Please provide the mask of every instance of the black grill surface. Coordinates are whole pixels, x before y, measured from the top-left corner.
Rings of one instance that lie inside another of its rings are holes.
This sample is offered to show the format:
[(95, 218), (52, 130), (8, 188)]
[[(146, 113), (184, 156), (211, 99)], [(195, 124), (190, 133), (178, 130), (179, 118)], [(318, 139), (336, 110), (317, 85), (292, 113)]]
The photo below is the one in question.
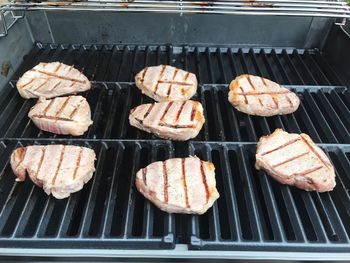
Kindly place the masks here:
[[(255, 49), (237, 49), (225, 48), (121, 45), (111, 46), (49, 45), (37, 43), (27, 56), (9, 84), (1, 91), (0, 102), (0, 247), (55, 248), (172, 249), (178, 244), (186, 244), (189, 250), (276, 251), (313, 252), (348, 252), (350, 248), (350, 123), (350, 93), (319, 51), (315, 50)], [(205, 109), (206, 122), (198, 137), (188, 142), (174, 142), (162, 140), (131, 127), (128, 122), (128, 115), (131, 108), (151, 100), (140, 93), (133, 83), (133, 75), (147, 65), (156, 65), (160, 63), (170, 64), (196, 73), (200, 83), (195, 99), (201, 101)], [(40, 61), (59, 61), (76, 66), (93, 81), (93, 88), (84, 94), (90, 103), (94, 123), (83, 137), (58, 136), (39, 131), (29, 120), (27, 114), (35, 100), (23, 100), (18, 94), (15, 87), (17, 78)], [(160, 211), (138, 193), (133, 182), (136, 171), (154, 161), (175, 157), (186, 157), (196, 155), (215, 164), (218, 190), (221, 196), (211, 209), (204, 215), (170, 215)], [(326, 152), (335, 166), (337, 186), (331, 193), (310, 193), (277, 183), (265, 173), (254, 169), (256, 140), (261, 136), (273, 132), (275, 128), (282, 128), (290, 132), (307, 132)], [(9, 156), (17, 146), (53, 143), (83, 145), (94, 149), (97, 155), (96, 171), (92, 180), (80, 191), (63, 200), (58, 200), (48, 196), (28, 179), (23, 183), (16, 183), (9, 162)], [(238, 112), (227, 102), (228, 84), (233, 78), (243, 73), (256, 74), (276, 81), (297, 92), (303, 102), (297, 111), (289, 115), (266, 118), (249, 116)]]

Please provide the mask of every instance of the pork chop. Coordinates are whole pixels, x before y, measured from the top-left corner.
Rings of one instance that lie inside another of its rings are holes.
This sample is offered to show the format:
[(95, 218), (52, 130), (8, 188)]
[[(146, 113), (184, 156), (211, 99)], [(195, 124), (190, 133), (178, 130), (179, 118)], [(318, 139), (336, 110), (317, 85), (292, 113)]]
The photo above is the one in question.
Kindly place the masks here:
[(54, 62), (50, 63), (40, 63), (33, 68), (26, 72), (24, 74), (17, 82), (17, 88), (21, 96), (26, 99), (43, 97), (46, 98), (51, 98), (63, 95), (79, 93), (90, 89), (91, 85), (86, 76), (72, 66), (69, 66), (59, 62)]
[(129, 117), (129, 121), (131, 125), (147, 132), (152, 133), (161, 138), (183, 141), (196, 137), (201, 129), (205, 121), (203, 114), (203, 107), (198, 101), (187, 100), (189, 101), (178, 101), (162, 102), (150, 104), (143, 104), (131, 110)]
[(82, 189), (83, 185), (91, 179), (95, 168), (94, 169), (95, 152), (91, 149), (84, 147), (65, 145), (36, 145), (32, 146), (22, 147), (15, 149), (11, 156), (11, 166), (14, 173), (17, 177), (16, 181), (24, 181), (27, 173), (32, 181), (38, 186), (43, 188), (48, 195), (52, 194), (55, 198), (60, 199), (66, 198), (72, 193), (76, 192)]
[(192, 73), (167, 65), (161, 65), (157, 66), (147, 67), (140, 71), (135, 77), (135, 84), (143, 93), (157, 101), (163, 101), (186, 100), (190, 99), (196, 92), (197, 88), (197, 81), (196, 76)]
[(282, 115), (291, 113), (297, 110), (300, 103), (300, 99), (296, 94), (275, 82), (258, 76), (249, 75), (241, 75), (231, 82), (230, 86), (230, 90), (228, 98), (229, 102), (238, 110), (251, 115), (266, 116)]
[(291, 134), (277, 128), (271, 135), (261, 137), (257, 145), (256, 160), (255, 168), (264, 170), (280, 183), (294, 186), (307, 191), (313, 191), (324, 192), (333, 190), (336, 184), (335, 179), (335, 173), (333, 165), (327, 156), (312, 140), (307, 134)]
[(215, 169), (213, 163), (203, 161), (196, 157), (189, 157), (187, 158), (176, 158), (152, 163), (146, 167), (138, 171), (136, 175), (136, 187), (142, 194), (159, 208), (164, 211), (170, 213), (201, 214), (205, 213), (220, 196), (216, 188)]
[(49, 100), (44, 99), (39, 99), (37, 103), (31, 109), (28, 115), (39, 129), (58, 134), (68, 134), (76, 136), (82, 135), (88, 128), (92, 124), (90, 106), (84, 97), (80, 96), (71, 96), (67, 97), (59, 97)]

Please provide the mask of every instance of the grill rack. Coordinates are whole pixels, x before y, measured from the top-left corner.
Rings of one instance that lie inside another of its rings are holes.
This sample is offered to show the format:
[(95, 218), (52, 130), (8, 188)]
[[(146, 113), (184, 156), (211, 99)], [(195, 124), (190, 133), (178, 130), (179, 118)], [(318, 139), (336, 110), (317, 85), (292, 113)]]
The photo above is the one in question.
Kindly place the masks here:
[[(113, 46), (51, 45), (37, 43), (26, 57), (10, 83), (2, 92), (0, 98), (0, 201), (0, 241), (1, 253), (13, 253), (17, 247), (16, 253), (28, 253), (28, 249), (70, 249), (88, 248), (87, 253), (105, 254), (108, 247), (115, 257), (123, 254), (122, 249), (143, 249), (140, 255), (166, 255), (159, 250), (164, 250), (170, 255), (187, 257), (188, 255), (218, 257), (218, 251), (227, 257), (258, 251), (262, 255), (268, 251), (293, 252), (293, 259), (299, 253), (318, 253), (323, 255), (323, 259), (334, 256), (329, 252), (341, 252), (346, 256), (350, 246), (350, 229), (347, 223), (350, 219), (349, 173), (350, 161), (349, 118), (349, 91), (318, 50), (270, 49), (242, 49), (198, 47), (120, 45)], [(183, 143), (160, 140), (128, 126), (127, 117), (130, 107), (149, 100), (138, 92), (131, 81), (134, 74), (145, 66), (166, 63), (195, 72), (199, 78), (200, 88), (197, 95), (204, 105), (208, 125), (197, 140)], [(25, 101), (19, 97), (14, 86), (18, 77), (40, 61), (61, 61), (68, 64), (73, 64), (93, 81), (93, 89), (85, 94), (92, 107), (94, 121), (99, 123), (91, 127), (87, 137), (74, 138), (39, 132), (26, 118), (27, 111), (34, 101)], [(215, 162), (218, 187), (221, 197), (207, 213), (201, 216), (169, 215), (158, 210), (139, 194), (132, 183), (135, 171), (151, 162), (172, 157), (183, 157), (194, 155)], [(265, 173), (254, 169), (254, 151), (257, 138), (272, 131), (278, 127), (294, 132), (305, 131), (326, 151), (336, 167), (337, 186), (332, 193), (309, 193), (278, 184)], [(88, 146), (95, 149), (98, 156), (95, 176), (81, 191), (64, 200), (59, 200), (49, 197), (29, 180), (24, 183), (16, 183), (8, 160), (14, 147), (25, 145), (63, 143)], [(232, 78), (243, 73), (258, 74), (287, 85), (301, 95), (303, 109), (300, 116), (294, 115), (269, 118), (240, 117), (228, 104), (221, 109), (218, 102), (226, 98), (227, 84)], [(224, 114), (229, 109), (236, 114), (231, 120), (236, 120), (238, 131), (233, 124), (225, 127)], [(112, 109), (119, 112), (124, 121), (119, 121)], [(235, 136), (232, 140), (227, 136), (231, 132)], [(184, 246), (182, 251), (176, 250), (180, 246)], [(202, 254), (196, 254), (195, 250), (201, 250)], [(114, 107), (120, 104), (120, 111)], [(80, 256), (86, 253), (80, 249)], [(224, 137), (219, 133), (224, 130)]]
[(298, 0), (289, 1), (287, 0), (257, 0), (237, 1), (233, 0), (215, 1), (202, 1), (196, 0), (192, 1), (186, 0), (167, 0), (163, 1), (157, 0), (135, 0), (131, 1), (115, 0), (89, 0), (81, 2), (61, 2), (49, 1), (37, 3), (19, 2), (15, 1), (2, 6), (3, 10), (68, 10), (93, 11), (141, 12), (150, 12), (167, 13), (190, 14), (196, 13), (205, 14), (220, 14), (243, 15), (257, 15), (292, 16), (326, 17), (341, 18), (347, 18), (350, 14), (349, 8), (345, 1)]

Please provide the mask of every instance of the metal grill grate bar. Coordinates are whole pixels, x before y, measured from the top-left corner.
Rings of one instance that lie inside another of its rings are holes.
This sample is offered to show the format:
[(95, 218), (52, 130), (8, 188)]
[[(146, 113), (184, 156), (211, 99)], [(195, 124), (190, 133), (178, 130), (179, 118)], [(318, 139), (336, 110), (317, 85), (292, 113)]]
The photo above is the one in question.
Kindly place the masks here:
[(309, 0), (301, 1), (268, 0), (244, 1), (189, 1), (185, 0), (177, 1), (169, 1), (139, 0), (130, 2), (118, 1), (101, 1), (91, 0), (89, 1), (57, 4), (50, 2), (33, 3), (17, 2), (9, 3), (3, 6), (1, 10), (74, 10), (105, 11), (134, 12), (150, 12), (173, 13), (185, 13), (230, 14), (253, 15), (273, 15), (296, 16), (335, 17), (341, 17), (345, 18), (349, 16), (350, 12), (345, 2), (341, 1), (313, 1)]

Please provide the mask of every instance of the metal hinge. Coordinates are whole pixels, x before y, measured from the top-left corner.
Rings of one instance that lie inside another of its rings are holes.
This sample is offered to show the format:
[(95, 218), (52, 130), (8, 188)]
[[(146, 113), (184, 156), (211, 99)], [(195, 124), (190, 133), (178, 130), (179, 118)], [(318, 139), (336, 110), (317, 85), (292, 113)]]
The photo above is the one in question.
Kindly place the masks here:
[(10, 28), (20, 19), (24, 17), (25, 13), (24, 11), (16, 11), (16, 15), (14, 11), (7, 11), (1, 10), (0, 12), (0, 16), (1, 28), (0, 37), (3, 37), (7, 35)]

